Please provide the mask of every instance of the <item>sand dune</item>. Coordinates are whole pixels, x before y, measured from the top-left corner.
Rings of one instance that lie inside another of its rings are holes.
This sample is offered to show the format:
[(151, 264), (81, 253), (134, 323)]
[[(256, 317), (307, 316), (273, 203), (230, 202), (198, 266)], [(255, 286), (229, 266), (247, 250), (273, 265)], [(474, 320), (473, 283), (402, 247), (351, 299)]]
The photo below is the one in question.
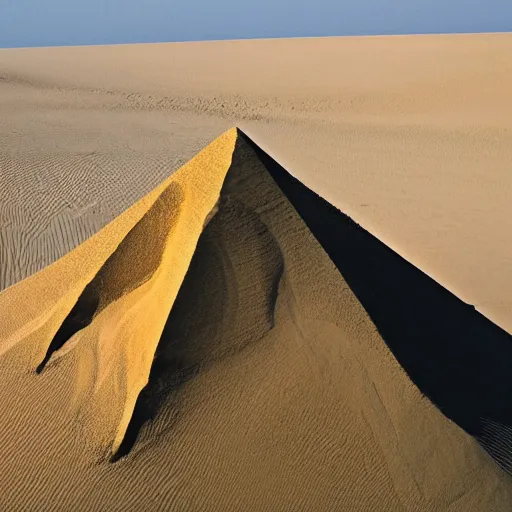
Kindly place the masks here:
[(509, 511), (512, 507), (511, 337), (507, 229), (511, 180), (504, 171), (511, 160), (507, 88), (512, 76), (506, 56), (512, 40), (508, 35), (340, 39), (0, 51), (0, 108), (5, 118), (0, 145), (0, 437), (1, 510), (172, 510)]
[[(389, 333), (356, 285), (362, 278), (348, 269), (350, 288), (343, 276), (345, 270), (327, 243), (328, 256), (316, 227), (307, 228), (312, 215), (331, 237), (340, 236), (335, 251), (362, 257), (362, 250), (337, 217), (337, 231), (327, 224), (324, 208), (340, 213), (268, 160), (265, 166), (243, 136), (232, 130), (213, 142), (193, 160), (90, 239), (53, 264), (0, 294), (2, 345), (2, 403), (6, 428), (1, 438), (4, 491), (0, 500), (4, 509), (134, 510), (139, 508), (189, 510), (251, 509), (256, 510), (507, 510), (512, 504), (512, 482), (477, 443), (447, 418), (412, 383), (384, 343), (384, 339), (425, 393), (435, 386), (431, 398), (440, 405), (448, 397), (446, 415), (457, 421), (450, 399), (460, 388), (454, 377), (452, 390), (442, 375), (429, 375), (440, 354), (419, 339), (408, 339), (426, 358), (418, 365), (393, 344), (403, 334)], [(488, 354), (505, 334), (493, 333), (479, 355)], [(464, 310), (456, 321), (463, 326), (472, 312)], [(377, 272), (389, 272), (390, 263), (383, 258)], [(483, 363), (474, 369), (477, 376), (490, 367)], [(393, 326), (405, 320), (394, 316)], [(423, 292), (426, 283), (415, 282)], [(378, 307), (386, 297), (376, 297)]]

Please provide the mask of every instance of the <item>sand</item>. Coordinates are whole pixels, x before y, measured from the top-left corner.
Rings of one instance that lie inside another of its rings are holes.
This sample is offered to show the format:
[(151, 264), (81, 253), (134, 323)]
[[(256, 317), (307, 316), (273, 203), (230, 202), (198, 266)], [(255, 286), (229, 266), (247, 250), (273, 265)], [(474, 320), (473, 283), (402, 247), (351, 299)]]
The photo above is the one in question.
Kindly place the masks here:
[[(512, 507), (512, 409), (508, 403), (512, 322), (509, 311), (511, 201), (511, 63), (512, 37), (489, 35), (250, 41), (0, 51), (0, 313), (1, 508), (5, 510), (185, 510), (509, 511)], [(329, 203), (340, 209), (376, 236), (359, 228)]]

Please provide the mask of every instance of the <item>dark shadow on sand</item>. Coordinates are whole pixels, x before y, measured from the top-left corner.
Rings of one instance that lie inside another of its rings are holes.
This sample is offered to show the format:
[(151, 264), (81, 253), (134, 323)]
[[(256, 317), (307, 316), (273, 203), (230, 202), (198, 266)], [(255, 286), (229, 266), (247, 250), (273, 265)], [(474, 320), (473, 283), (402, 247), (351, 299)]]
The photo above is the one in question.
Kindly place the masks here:
[(482, 417), (504, 425), (512, 426), (512, 336), (465, 303), (381, 242), (333, 206), (297, 180), (244, 134), (242, 134), (334, 263), (371, 318), (385, 342), (417, 387), (448, 417), (470, 434), (480, 438), (482, 431)]
[(75, 334), (89, 325), (90, 325), (98, 309), (100, 301), (100, 292), (97, 281), (93, 280), (87, 285), (74, 306), (60, 327), (52, 340), (42, 361), (36, 369), (36, 373), (40, 374), (44, 369), (53, 354), (61, 348)]

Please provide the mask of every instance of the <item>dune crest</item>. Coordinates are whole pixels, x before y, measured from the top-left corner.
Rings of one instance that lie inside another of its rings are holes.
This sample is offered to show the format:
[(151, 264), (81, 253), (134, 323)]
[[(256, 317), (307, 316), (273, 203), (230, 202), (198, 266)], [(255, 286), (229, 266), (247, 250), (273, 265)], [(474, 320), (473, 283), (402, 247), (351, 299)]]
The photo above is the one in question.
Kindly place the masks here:
[[(285, 172), (244, 135), (234, 129), (219, 137), (176, 173), (91, 238), (47, 268), (0, 293), (0, 356), (6, 371), (0, 390), (7, 428), (0, 439), (6, 492), (0, 498), (1, 505), (81, 510), (159, 510), (273, 510), (428, 511), (509, 510), (512, 505), (512, 480), (475, 441), (424, 397), (426, 369), (405, 357), (395, 333), (387, 330), (357, 283), (369, 285), (337, 256), (337, 251), (359, 254), (349, 231), (329, 224), (330, 205)], [(338, 244), (333, 248), (318, 229), (320, 223)], [(410, 379), (411, 368), (420, 374), (417, 388)], [(429, 395), (434, 404), (440, 394)]]

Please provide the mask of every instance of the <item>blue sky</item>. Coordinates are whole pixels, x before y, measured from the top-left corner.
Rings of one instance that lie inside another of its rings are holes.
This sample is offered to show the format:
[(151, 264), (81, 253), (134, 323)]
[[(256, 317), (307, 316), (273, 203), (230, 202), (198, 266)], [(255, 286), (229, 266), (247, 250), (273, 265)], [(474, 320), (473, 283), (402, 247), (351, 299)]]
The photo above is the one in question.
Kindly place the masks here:
[(19, 0), (0, 0), (0, 47), (96, 44), (274, 37), (294, 37), (340, 35), (512, 31), (512, 0), (262, 0)]

